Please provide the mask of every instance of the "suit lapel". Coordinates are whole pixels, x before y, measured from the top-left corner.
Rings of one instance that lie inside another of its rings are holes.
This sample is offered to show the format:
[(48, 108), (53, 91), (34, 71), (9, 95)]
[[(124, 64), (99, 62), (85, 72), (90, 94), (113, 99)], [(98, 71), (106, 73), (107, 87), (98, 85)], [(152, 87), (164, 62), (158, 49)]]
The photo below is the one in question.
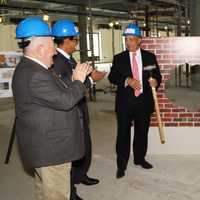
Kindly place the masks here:
[(144, 50), (141, 49), (141, 50), (142, 64), (143, 68), (148, 65), (149, 65), (149, 60), (146, 55)]
[(124, 72), (125, 72), (129, 73), (126, 75), (130, 76), (131, 75), (132, 77), (131, 65), (130, 60), (129, 51), (125, 51), (124, 53), (123, 64), (122, 66), (126, 67), (124, 68)]
[(73, 70), (73, 63), (67, 58), (62, 54), (61, 53), (57, 51), (58, 56), (66, 63), (66, 65), (64, 68), (62, 65), (62, 71), (64, 76), (69, 76), (70, 75), (71, 77)]

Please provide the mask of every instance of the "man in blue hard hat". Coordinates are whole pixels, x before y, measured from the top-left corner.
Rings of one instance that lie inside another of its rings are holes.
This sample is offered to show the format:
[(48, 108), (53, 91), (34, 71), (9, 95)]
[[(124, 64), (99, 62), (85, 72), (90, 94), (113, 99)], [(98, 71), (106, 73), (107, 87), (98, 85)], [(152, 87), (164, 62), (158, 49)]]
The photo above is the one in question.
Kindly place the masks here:
[(91, 72), (90, 66), (84, 64), (80, 64), (74, 69), (73, 76), (73, 81), (68, 81), (64, 82), (54, 73), (49, 69), (53, 62), (52, 56), (55, 52), (52, 33), (48, 25), (42, 19), (35, 17), (29, 17), (22, 21), (16, 28), (16, 38), (21, 40), (20, 45), (24, 52), (24, 56), (16, 68), (14, 74), (12, 83), (13, 93), (15, 103), (16, 121), (16, 133), (18, 141), (21, 158), (25, 164), (34, 169), (35, 173), (37, 199), (42, 200), (70, 200), (70, 180), (71, 162), (81, 158), (84, 154), (84, 143), (81, 131), (81, 126), (78, 113), (77, 104), (85, 95), (86, 89), (83, 83), (87, 74)]
[[(72, 55), (76, 49), (78, 43), (78, 39), (79, 33), (76, 27), (72, 21), (66, 19), (62, 19), (57, 21), (52, 28), (52, 33), (54, 37), (54, 41), (57, 45), (57, 50), (56, 48), (57, 53), (54, 57), (54, 62), (53, 69), (57, 74), (59, 76), (64, 80), (71, 80), (72, 73), (74, 68), (77, 64), (75, 60)], [(91, 185), (98, 184), (99, 180), (88, 176), (87, 173), (89, 169), (91, 161), (91, 153), (92, 155), (91, 146), (91, 141), (89, 125), (89, 118), (88, 109), (87, 105), (86, 98), (83, 98), (78, 104), (80, 119), (81, 119), (84, 137), (85, 150), (85, 154), (83, 158), (72, 163), (72, 168), (71, 179), (72, 183), (71, 188), (71, 200), (79, 200), (83, 199), (77, 195), (75, 185), (73, 184), (80, 183), (87, 185)], [(105, 72), (100, 72), (93, 70), (89, 78), (87, 77), (84, 83), (87, 88), (91, 87), (91, 80), (96, 81), (101, 79), (105, 76)]]
[[(116, 100), (115, 104), (117, 119), (117, 139), (116, 143), (117, 163), (117, 170), (116, 177), (120, 178), (125, 175), (130, 153), (130, 147), (131, 129), (132, 121), (134, 121), (134, 131), (133, 150), (134, 164), (140, 166), (145, 169), (149, 169), (154, 168), (145, 158), (147, 152), (148, 140), (148, 134), (150, 121), (150, 117), (154, 110), (154, 102), (151, 87), (155, 87), (158, 88), (161, 82), (161, 76), (155, 55), (148, 51), (141, 49), (140, 46), (142, 38), (141, 31), (137, 24), (129, 23), (125, 29), (123, 34), (125, 37), (126, 50), (119, 54), (114, 56), (113, 62), (110, 73), (108, 77), (111, 83), (117, 86)], [(148, 66), (153, 66), (150, 74)]]

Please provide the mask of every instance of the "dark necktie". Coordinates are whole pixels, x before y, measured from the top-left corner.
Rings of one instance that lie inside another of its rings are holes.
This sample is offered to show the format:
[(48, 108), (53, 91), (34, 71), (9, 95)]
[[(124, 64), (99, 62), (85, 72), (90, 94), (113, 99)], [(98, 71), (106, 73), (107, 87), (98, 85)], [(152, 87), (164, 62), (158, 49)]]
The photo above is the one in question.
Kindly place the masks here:
[(73, 70), (74, 68), (75, 70), (75, 68), (77, 64), (77, 63), (73, 57), (71, 56), (70, 55), (69, 62), (71, 66)]

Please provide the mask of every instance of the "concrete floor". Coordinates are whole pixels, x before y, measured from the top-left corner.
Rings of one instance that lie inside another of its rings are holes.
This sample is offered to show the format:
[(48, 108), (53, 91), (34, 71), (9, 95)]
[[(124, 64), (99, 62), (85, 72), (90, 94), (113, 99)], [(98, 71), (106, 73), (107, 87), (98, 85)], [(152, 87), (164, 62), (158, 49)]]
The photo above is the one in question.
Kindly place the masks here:
[[(115, 158), (115, 149), (116, 127), (115, 115), (113, 111), (114, 107), (114, 97), (110, 94), (97, 93), (97, 102), (89, 102), (90, 109), (91, 127), (93, 146), (93, 158), (91, 168), (89, 172), (90, 176), (98, 177), (100, 179), (100, 183), (95, 186), (90, 186), (78, 185), (78, 191), (81, 197), (85, 200), (128, 200), (132, 199), (139, 200), (198, 200), (200, 197), (200, 174), (200, 155), (184, 155), (180, 156), (174, 155), (148, 155), (147, 158), (155, 167), (151, 170), (145, 170), (135, 166), (132, 163), (132, 158), (131, 156), (128, 168), (125, 177), (119, 180), (115, 178), (116, 169)], [(24, 171), (18, 156), (16, 145), (14, 147), (11, 157), (10, 163), (7, 165), (3, 165), (8, 144), (10, 134), (12, 127), (14, 115), (12, 99), (0, 99), (0, 161), (0, 200), (34, 200), (34, 179)]]

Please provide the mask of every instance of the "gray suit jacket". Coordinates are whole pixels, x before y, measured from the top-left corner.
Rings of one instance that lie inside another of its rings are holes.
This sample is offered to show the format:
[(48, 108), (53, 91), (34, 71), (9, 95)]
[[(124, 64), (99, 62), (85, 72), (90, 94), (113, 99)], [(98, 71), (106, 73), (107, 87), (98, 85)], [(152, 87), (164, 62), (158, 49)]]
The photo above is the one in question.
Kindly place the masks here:
[(78, 114), (77, 103), (85, 96), (86, 88), (80, 81), (68, 82), (66, 81), (65, 83), (50, 71), (44, 68), (37, 63), (25, 57), (24, 57), (18, 65), (14, 73), (12, 85), (17, 119), (16, 122), (16, 133), (18, 141), (20, 153), (23, 160), (32, 167), (36, 168), (37, 167), (54, 165), (76, 160), (82, 157), (84, 154), (83, 136), (81, 128), (80, 121)]

